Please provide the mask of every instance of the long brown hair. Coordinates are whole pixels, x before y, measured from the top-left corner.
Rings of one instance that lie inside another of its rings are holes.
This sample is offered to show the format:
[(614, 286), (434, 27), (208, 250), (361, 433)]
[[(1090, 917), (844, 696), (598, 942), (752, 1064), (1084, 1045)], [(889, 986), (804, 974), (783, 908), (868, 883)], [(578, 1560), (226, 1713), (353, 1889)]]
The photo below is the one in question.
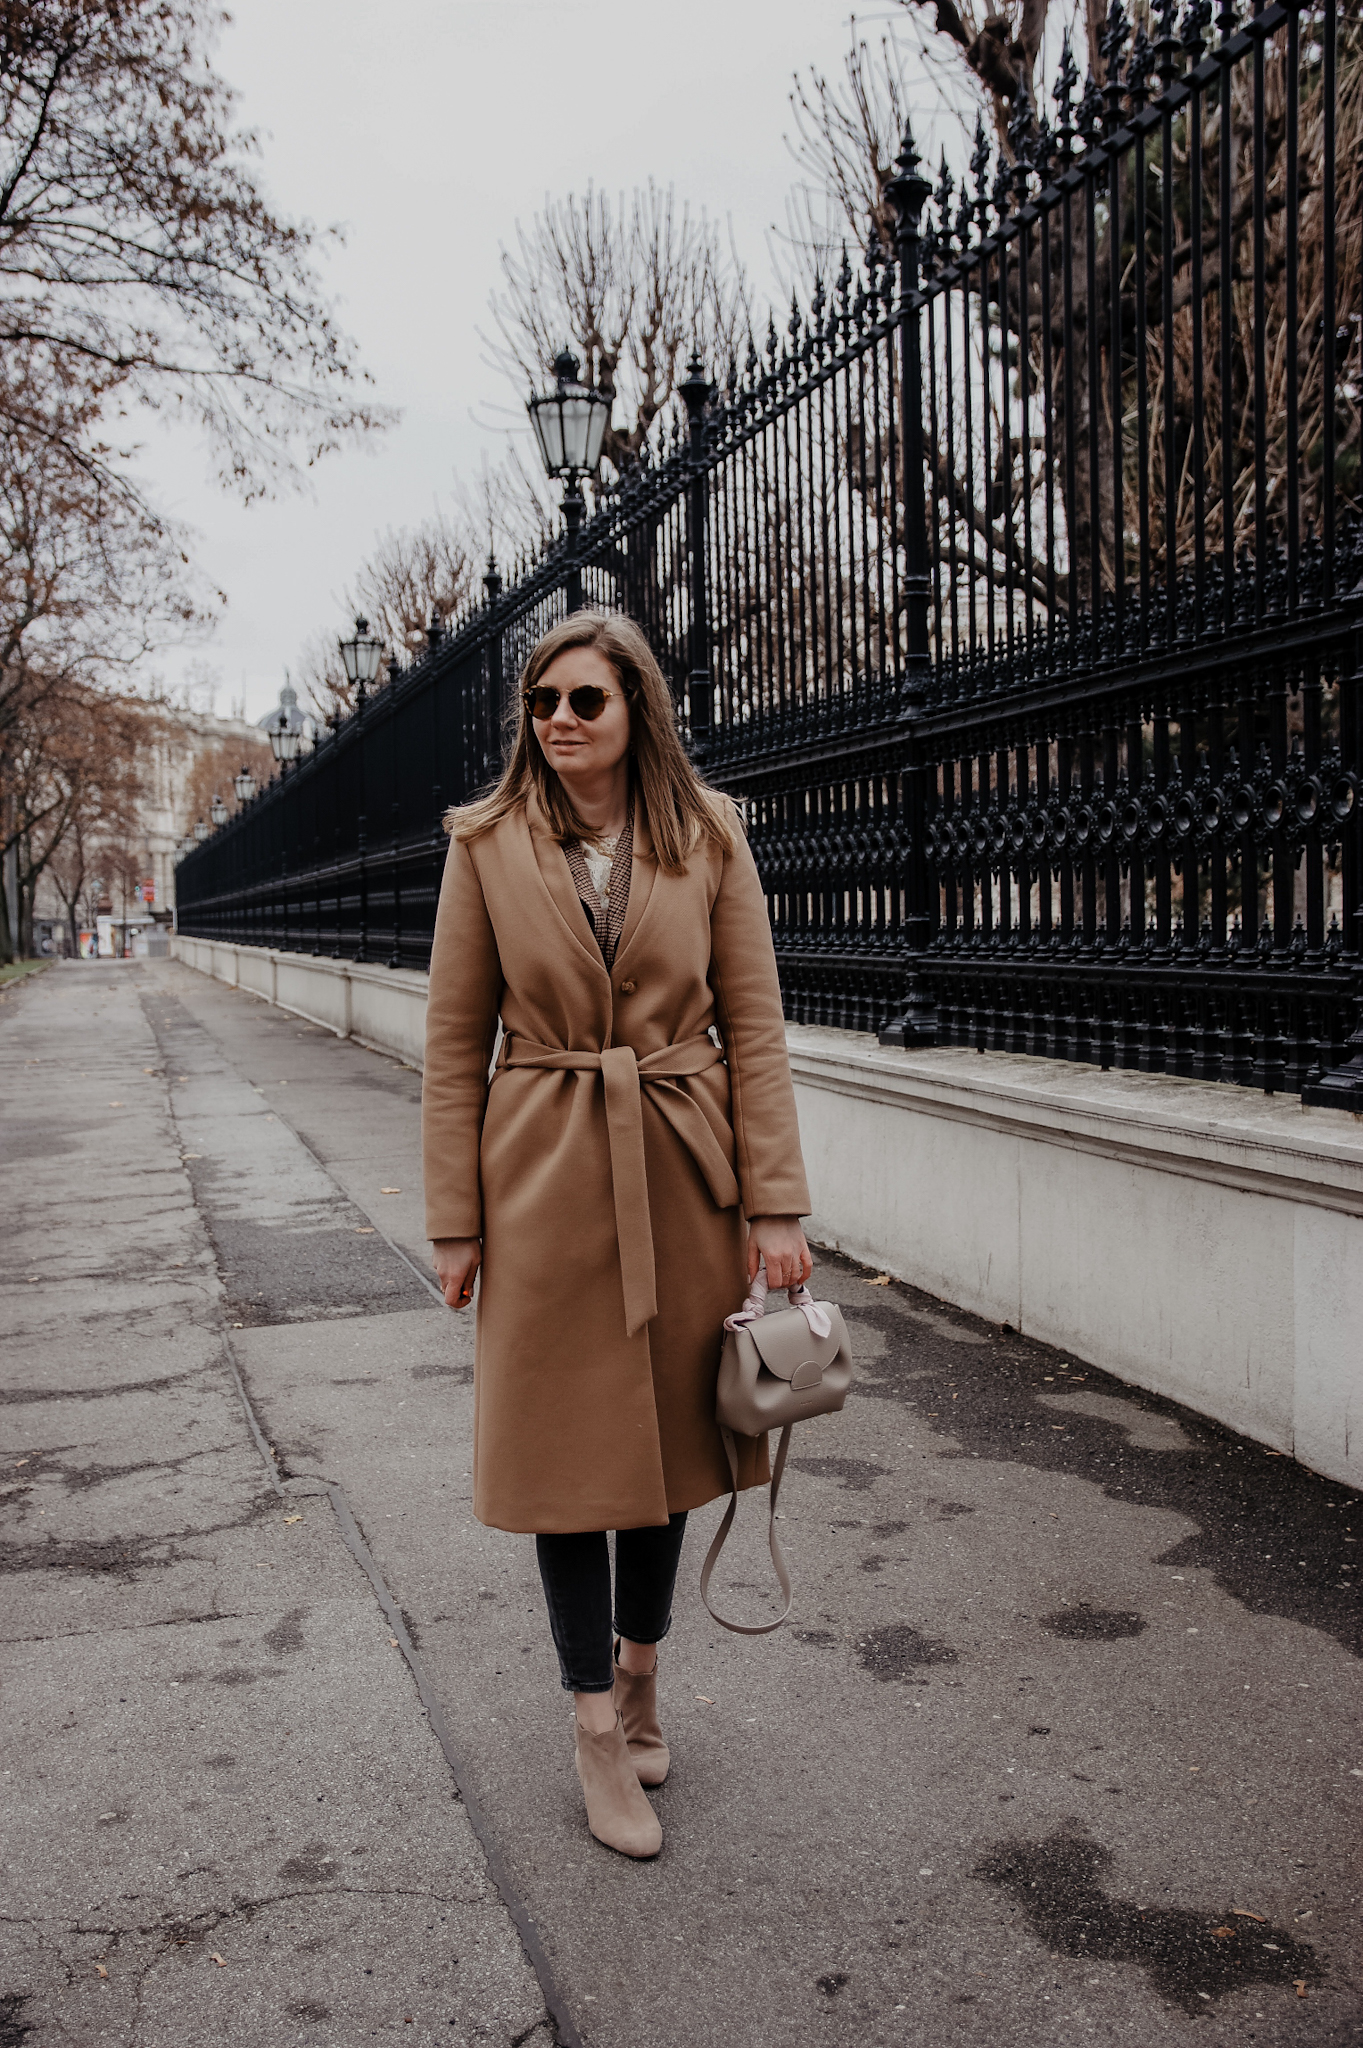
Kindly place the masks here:
[(659, 865), (667, 872), (682, 872), (689, 855), (707, 838), (731, 853), (736, 845), (737, 813), (730, 800), (702, 783), (679, 740), (670, 690), (641, 630), (620, 613), (578, 611), (549, 630), (535, 645), (521, 673), (519, 721), (510, 757), (497, 786), (485, 796), (445, 813), (445, 829), (462, 841), (480, 837), (525, 803), (532, 789), (553, 832), (560, 841), (590, 836), (575, 814), (569, 795), (536, 739), (524, 698), (558, 656), (573, 648), (597, 648), (611, 666), (630, 706), (632, 775), (644, 809)]

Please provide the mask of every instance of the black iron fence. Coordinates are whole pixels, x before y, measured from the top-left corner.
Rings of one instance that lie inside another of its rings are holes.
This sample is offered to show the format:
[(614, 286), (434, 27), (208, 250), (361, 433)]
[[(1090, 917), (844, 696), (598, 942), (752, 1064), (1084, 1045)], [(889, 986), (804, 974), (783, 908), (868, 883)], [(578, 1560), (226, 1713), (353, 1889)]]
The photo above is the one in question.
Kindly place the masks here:
[(672, 681), (687, 741), (711, 778), (742, 800), (769, 901), (789, 1016), (911, 1045), (965, 1044), (1252, 1084), (1363, 1110), (1363, 477), (1363, 24), (1328, 0), (1237, 8), (1193, 0), (1136, 28), (1115, 4), (1104, 37), (1102, 86), (1062, 65), (1052, 123), (1020, 99), (1005, 152), (979, 138), (967, 183), (928, 182), (908, 138), (890, 191), (900, 227), (894, 252), (873, 245), (712, 386), (694, 364), (682, 425), (511, 589), (490, 569), (482, 601), (182, 864), (177, 881), (182, 930), (319, 953), (424, 966), (445, 844), (439, 814), (495, 774), (518, 666), (539, 632), (578, 601), (626, 609), (645, 626)]

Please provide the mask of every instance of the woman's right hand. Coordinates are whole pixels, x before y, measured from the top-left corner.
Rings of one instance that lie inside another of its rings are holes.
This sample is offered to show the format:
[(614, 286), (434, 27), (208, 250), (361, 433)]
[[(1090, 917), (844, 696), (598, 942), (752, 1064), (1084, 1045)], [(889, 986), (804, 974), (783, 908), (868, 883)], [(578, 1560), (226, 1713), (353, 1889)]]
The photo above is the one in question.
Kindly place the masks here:
[(455, 1309), (465, 1307), (471, 1299), (474, 1279), (481, 1260), (481, 1240), (476, 1238), (433, 1240), (433, 1264), (446, 1304)]

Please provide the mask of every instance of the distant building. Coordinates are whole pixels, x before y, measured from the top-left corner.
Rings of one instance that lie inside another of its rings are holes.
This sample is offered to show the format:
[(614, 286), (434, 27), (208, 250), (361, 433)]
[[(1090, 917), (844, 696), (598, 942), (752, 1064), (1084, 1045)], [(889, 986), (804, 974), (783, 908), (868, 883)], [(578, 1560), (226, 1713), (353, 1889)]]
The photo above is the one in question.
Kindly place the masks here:
[[(172, 728), (172, 737), (155, 742), (151, 750), (152, 769), (142, 815), (149, 860), (148, 876), (154, 883), (156, 911), (174, 909), (174, 870), (180, 839), (192, 832), (203, 798), (195, 789), (195, 767), (211, 754), (221, 753), (250, 764), (259, 779), (262, 720), (256, 724), (185, 709), (167, 712), (158, 707)], [(219, 792), (230, 809), (236, 806), (230, 783)]]
[[(146, 857), (135, 895), (125, 903), (110, 896), (90, 909), (98, 915), (89, 932), (89, 951), (103, 954), (132, 950), (140, 932), (144, 939), (174, 912), (174, 873), (180, 841), (192, 832), (200, 814), (209, 822), (212, 795), (217, 793), (230, 810), (236, 807), (233, 778), (245, 764), (260, 783), (268, 777), (274, 764), (261, 729), (283, 709), (293, 731), (307, 723), (297, 708), (297, 695), (286, 685), (279, 706), (258, 723), (160, 704), (147, 706), (152, 735), (146, 750), (146, 786), (139, 817), (139, 840)], [(39, 883), (35, 908), (35, 942), (43, 952), (65, 953), (71, 949), (70, 928), (65, 911), (49, 877)]]

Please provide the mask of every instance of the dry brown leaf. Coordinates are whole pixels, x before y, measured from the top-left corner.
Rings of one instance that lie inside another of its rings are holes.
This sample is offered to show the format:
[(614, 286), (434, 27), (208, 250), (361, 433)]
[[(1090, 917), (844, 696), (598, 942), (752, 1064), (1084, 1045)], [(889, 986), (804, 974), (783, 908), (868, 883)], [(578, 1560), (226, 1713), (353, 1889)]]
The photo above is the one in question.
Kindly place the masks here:
[(94, 1966), (98, 1975), (102, 1978), (107, 1979), (109, 1974), (107, 1968), (101, 1963), (96, 1963)]
[(376, 1234), (375, 1226), (363, 1226), (355, 1228), (353, 1234)]
[(714, 1700), (702, 1695), (695, 1695), (697, 1701), (708, 1704), (715, 1704)]
[(403, 1192), (402, 1188), (392, 1187), (381, 1187), (380, 1193), (386, 1195), (397, 1195)]
[(212, 1952), (210, 1958), (220, 1969), (227, 1966), (224, 1958), (216, 1952)]
[(884, 1286), (890, 1284), (892, 1277), (888, 1274), (881, 1274), (867, 1280), (865, 1284), (876, 1286)]
[(390, 1646), (396, 1648), (400, 1647), (398, 1639), (390, 1637), (389, 1639)]
[(1234, 1938), (1236, 1931), (1228, 1926), (1224, 1925), (1211, 1930), (1215, 1938)]
[(29, 1457), (25, 1457), (15, 1462), (14, 1469), (18, 1469), (26, 1465), (29, 1461)]
[(1298, 1997), (1304, 1999), (1307, 1995), (1307, 1980), (1294, 1980), (1294, 1988)]
[(1260, 1915), (1247, 1909), (1235, 1908), (1230, 1910), (1233, 1917), (1243, 1917), (1262, 1924), (1266, 1924), (1266, 1916)]
[(300, 1513), (283, 1518), (286, 1526), (290, 1526), (300, 1522), (304, 1516)]

